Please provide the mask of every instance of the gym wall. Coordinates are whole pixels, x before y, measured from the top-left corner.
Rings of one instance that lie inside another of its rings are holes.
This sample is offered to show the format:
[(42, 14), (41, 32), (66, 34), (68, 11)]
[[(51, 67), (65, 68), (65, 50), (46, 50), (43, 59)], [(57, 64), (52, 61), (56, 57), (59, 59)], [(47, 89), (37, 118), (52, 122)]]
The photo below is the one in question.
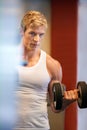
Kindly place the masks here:
[[(78, 46), (78, 50), (77, 52), (78, 56), (77, 65), (77, 81), (82, 81), (80, 80), (85, 81), (86, 81), (87, 84), (87, 57), (86, 59), (87, 51), (87, 1), (85, 0), (80, 0), (78, 4), (78, 36), (77, 34), (78, 40), (77, 38)], [(85, 130), (87, 127), (87, 108), (85, 109), (79, 109), (78, 107), (78, 124), (77, 122), (78, 126), (78, 130)]]
[[(68, 90), (70, 89), (74, 89), (76, 85), (77, 77), (77, 0), (63, 0), (59, 1), (55, 0), (56, 1), (52, 0), (52, 1), (51, 5), (52, 3), (51, 18), (52, 16), (51, 21), (51, 53), (53, 57), (60, 61), (61, 64), (63, 69), (63, 81), (62, 81), (66, 86)], [(77, 130), (77, 107), (75, 103), (73, 103), (67, 108), (65, 112), (64, 125), (64, 130)]]
[[(87, 1), (85, 0), (69, 0), (63, 1), (65, 0), (59, 1), (61, 2), (55, 0), (55, 1), (56, 2), (52, 1), (52, 11), (51, 29), (52, 27), (51, 36), (51, 52), (52, 56), (59, 60), (61, 62), (63, 69), (63, 81), (66, 85), (68, 90), (69, 89), (73, 89), (78, 81), (86, 81), (87, 83), (86, 69), (87, 71), (87, 62), (86, 58), (87, 48)], [(85, 130), (87, 127), (87, 122), (86, 124), (87, 118), (87, 109), (79, 109), (77, 106), (77, 104), (73, 104), (66, 110), (65, 114), (64, 125), (64, 130)]]

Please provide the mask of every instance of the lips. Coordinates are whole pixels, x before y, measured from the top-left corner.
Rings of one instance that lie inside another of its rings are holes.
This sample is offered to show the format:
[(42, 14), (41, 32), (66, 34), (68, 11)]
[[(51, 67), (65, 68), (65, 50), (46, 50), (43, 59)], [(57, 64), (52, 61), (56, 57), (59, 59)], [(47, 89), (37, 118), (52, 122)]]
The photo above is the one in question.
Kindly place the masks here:
[(39, 44), (33, 43), (31, 43), (30, 46), (31, 48), (35, 48), (39, 46)]

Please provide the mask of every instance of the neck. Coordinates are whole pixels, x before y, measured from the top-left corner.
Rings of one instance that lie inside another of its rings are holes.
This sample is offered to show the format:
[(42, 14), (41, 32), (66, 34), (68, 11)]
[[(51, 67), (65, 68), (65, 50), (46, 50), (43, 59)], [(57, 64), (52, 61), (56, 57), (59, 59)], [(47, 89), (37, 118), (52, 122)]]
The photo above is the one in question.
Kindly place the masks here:
[(33, 51), (29, 51), (25, 49), (23, 51), (23, 58), (24, 60), (29, 61), (36, 58), (40, 56), (41, 50), (39, 49)]
[(30, 52), (26, 55), (25, 56), (23, 60), (24, 66), (26, 66), (30, 67), (35, 65), (38, 61), (40, 57), (41, 51), (39, 50), (35, 52), (34, 53)]

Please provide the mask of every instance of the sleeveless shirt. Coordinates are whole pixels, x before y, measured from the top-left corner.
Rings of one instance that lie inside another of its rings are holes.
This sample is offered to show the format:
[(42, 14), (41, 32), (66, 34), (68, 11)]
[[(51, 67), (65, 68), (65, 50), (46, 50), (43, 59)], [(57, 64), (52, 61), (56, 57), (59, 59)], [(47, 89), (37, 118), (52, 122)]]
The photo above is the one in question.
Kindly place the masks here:
[(16, 91), (17, 97), (17, 104), (18, 108), (17, 113), (18, 111), (18, 119), (17, 124), (16, 126), (17, 130), (48, 130), (49, 128), (49, 123), (47, 111), (47, 100), (48, 86), (50, 79), (50, 77), (47, 70), (46, 65), (46, 53), (42, 50), (41, 49), (41, 54), (39, 60), (37, 64), (31, 67), (19, 66), (18, 69), (19, 81), (19, 85)]

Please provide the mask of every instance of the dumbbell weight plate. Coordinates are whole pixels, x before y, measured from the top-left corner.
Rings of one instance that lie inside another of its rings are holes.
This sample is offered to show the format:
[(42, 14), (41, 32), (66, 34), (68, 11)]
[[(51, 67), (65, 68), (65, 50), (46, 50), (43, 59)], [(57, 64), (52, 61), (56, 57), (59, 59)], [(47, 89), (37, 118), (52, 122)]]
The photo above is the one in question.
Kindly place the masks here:
[(62, 108), (63, 100), (63, 94), (65, 87), (64, 87), (59, 83), (55, 83), (54, 82), (53, 87), (54, 101), (54, 105), (56, 110), (60, 110)]
[(79, 93), (79, 97), (77, 101), (78, 103), (79, 108), (87, 108), (87, 85), (84, 81), (80, 81), (79, 83), (78, 81), (77, 88), (79, 90), (78, 95)]

